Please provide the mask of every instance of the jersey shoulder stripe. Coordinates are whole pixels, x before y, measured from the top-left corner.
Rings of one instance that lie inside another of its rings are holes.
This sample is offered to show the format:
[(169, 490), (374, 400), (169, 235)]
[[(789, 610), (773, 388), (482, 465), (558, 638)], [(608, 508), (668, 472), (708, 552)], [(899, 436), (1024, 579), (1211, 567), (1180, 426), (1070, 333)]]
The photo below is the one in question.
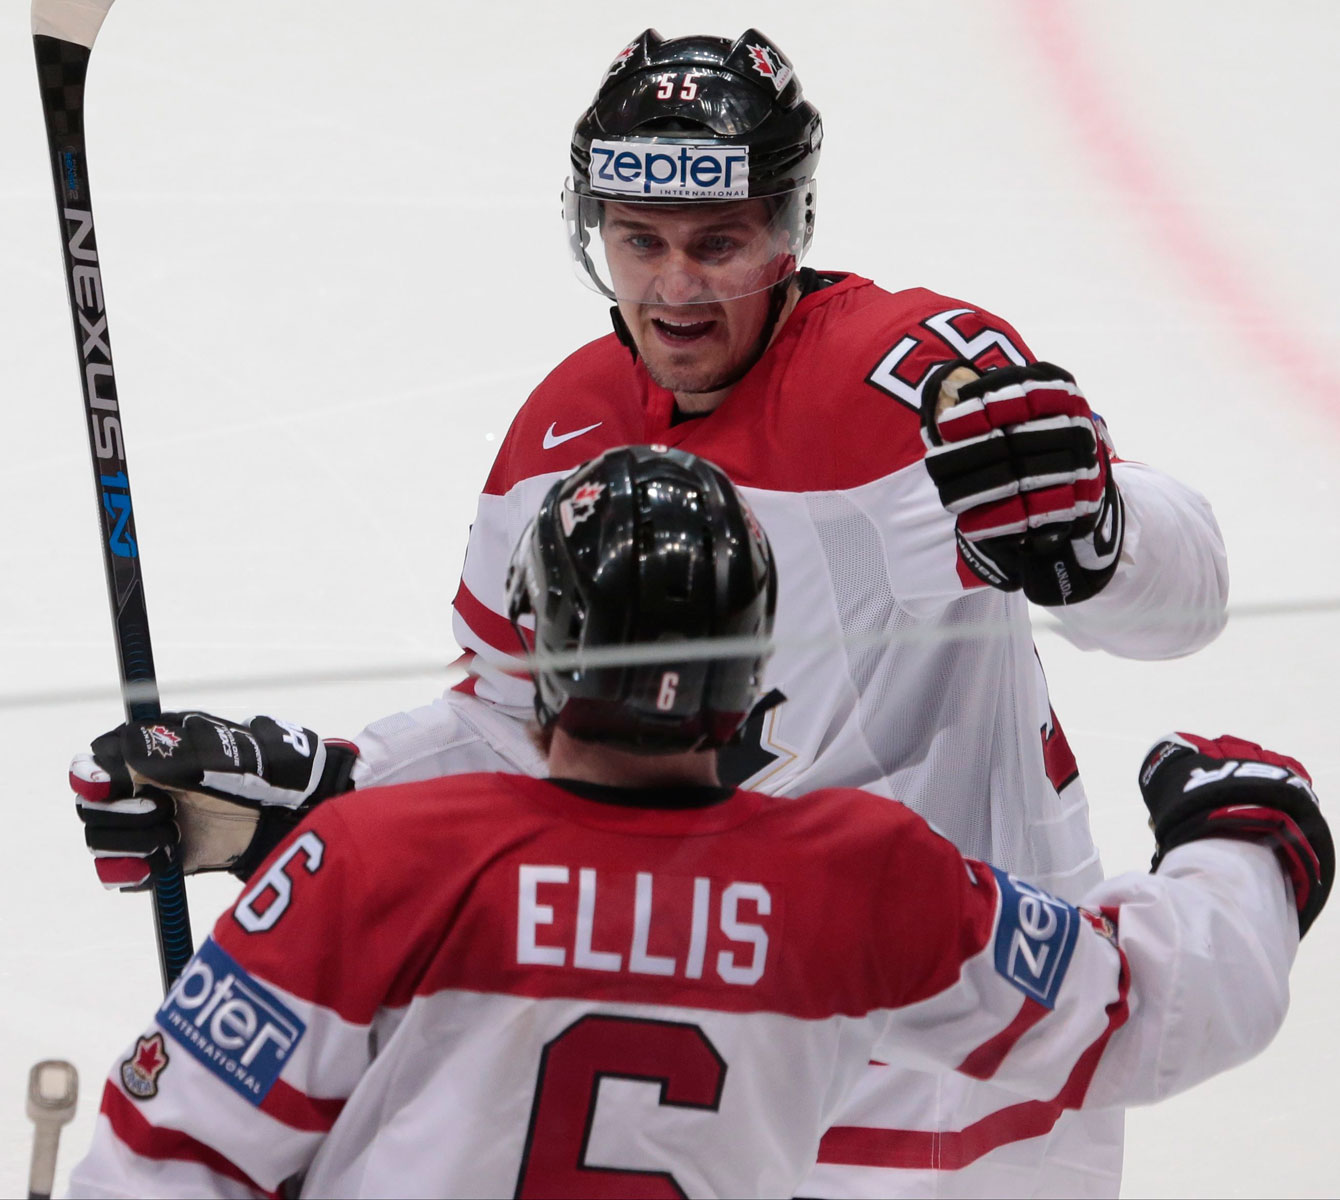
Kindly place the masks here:
[(216, 1150), (184, 1132), (153, 1123), (109, 1080), (102, 1096), (101, 1116), (106, 1117), (115, 1136), (130, 1152), (141, 1158), (156, 1161), (192, 1164), (237, 1183), (259, 1195), (279, 1195), (260, 1186), (229, 1159)]
[(462, 579), (453, 602), (455, 612), (477, 638), (490, 648), (504, 655), (516, 656), (523, 652), (520, 641), (510, 621), (504, 616), (491, 610), (477, 598)]

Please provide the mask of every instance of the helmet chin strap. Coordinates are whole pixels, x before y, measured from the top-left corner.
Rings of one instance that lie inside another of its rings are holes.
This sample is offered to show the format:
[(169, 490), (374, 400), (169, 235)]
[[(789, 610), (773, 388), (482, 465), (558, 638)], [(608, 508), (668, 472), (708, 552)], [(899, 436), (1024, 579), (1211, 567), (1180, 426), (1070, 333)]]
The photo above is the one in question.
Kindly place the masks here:
[(634, 361), (638, 361), (639, 353), (635, 340), (617, 304), (609, 309), (612, 326), (618, 340), (630, 353)]
[[(795, 276), (794, 272), (770, 286), (767, 312), (759, 334), (743, 360), (724, 376), (708, 385), (695, 389), (687, 394), (704, 394), (719, 391), (737, 384), (759, 361), (769, 346)], [(629, 351), (635, 361), (639, 357), (636, 342), (617, 305), (610, 308), (612, 325), (617, 338)]]

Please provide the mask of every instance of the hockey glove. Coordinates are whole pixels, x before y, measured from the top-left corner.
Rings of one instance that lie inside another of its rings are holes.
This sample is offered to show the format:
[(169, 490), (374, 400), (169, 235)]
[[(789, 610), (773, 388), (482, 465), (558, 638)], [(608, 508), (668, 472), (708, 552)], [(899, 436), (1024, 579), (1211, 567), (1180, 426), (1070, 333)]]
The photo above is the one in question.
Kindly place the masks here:
[(1298, 761), (1226, 734), (1212, 740), (1187, 733), (1169, 734), (1154, 745), (1141, 765), (1139, 782), (1158, 846), (1151, 865), (1155, 869), (1172, 848), (1201, 838), (1220, 837), (1256, 842), (1272, 848), (1293, 888), (1298, 910), (1300, 936), (1305, 934), (1327, 901), (1335, 873), (1335, 854), (1331, 835), (1312, 789), (1310, 776)]
[(1101, 427), (1069, 373), (1049, 363), (1006, 367), (981, 374), (961, 360), (941, 367), (929, 380), (922, 412), (927, 467), (945, 508), (955, 515), (958, 549), (971, 571), (991, 586), (1008, 591), (1021, 589), (1032, 602), (1050, 607), (1077, 603), (1098, 594), (1115, 573), (1123, 539), (1123, 509)]
[(358, 753), (352, 742), (322, 741), (310, 730), (262, 715), (237, 723), (194, 711), (162, 714), (156, 720), (126, 723), (100, 737), (71, 763), (69, 779), (100, 880), (108, 889), (142, 890), (172, 862), (180, 862), (184, 874), (227, 869), (243, 880), (312, 807), (331, 796), (352, 789), (350, 774)]

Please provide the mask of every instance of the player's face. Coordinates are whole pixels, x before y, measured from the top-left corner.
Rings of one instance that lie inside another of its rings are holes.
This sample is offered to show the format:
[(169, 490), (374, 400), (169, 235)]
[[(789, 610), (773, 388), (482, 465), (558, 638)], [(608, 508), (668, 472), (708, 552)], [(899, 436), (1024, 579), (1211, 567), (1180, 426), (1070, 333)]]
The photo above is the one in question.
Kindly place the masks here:
[(770, 212), (762, 200), (748, 200), (726, 204), (667, 206), (606, 203), (601, 234), (615, 290), (620, 297), (619, 308), (651, 376), (659, 384), (678, 395), (712, 393), (718, 382), (731, 377), (754, 351), (767, 319), (771, 284), (792, 272), (785, 236), (769, 236)]

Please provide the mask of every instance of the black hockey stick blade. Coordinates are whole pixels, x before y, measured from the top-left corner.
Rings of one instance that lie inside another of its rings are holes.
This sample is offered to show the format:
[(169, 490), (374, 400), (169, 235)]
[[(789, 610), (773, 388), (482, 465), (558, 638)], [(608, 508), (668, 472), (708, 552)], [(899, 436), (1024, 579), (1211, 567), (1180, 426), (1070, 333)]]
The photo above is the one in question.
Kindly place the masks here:
[[(112, 357), (87, 172), (84, 131), (84, 84), (93, 42), (113, 0), (32, 0), (32, 23), (42, 105), (46, 124), (71, 315), (73, 323), (101, 529), (103, 561), (115, 635), (126, 718), (130, 720), (154, 719), (160, 709), (130, 490), (120, 407)], [(193, 947), (184, 883), (179, 867), (175, 865), (153, 885), (153, 907), (162, 980), (165, 992), (190, 960)]]

